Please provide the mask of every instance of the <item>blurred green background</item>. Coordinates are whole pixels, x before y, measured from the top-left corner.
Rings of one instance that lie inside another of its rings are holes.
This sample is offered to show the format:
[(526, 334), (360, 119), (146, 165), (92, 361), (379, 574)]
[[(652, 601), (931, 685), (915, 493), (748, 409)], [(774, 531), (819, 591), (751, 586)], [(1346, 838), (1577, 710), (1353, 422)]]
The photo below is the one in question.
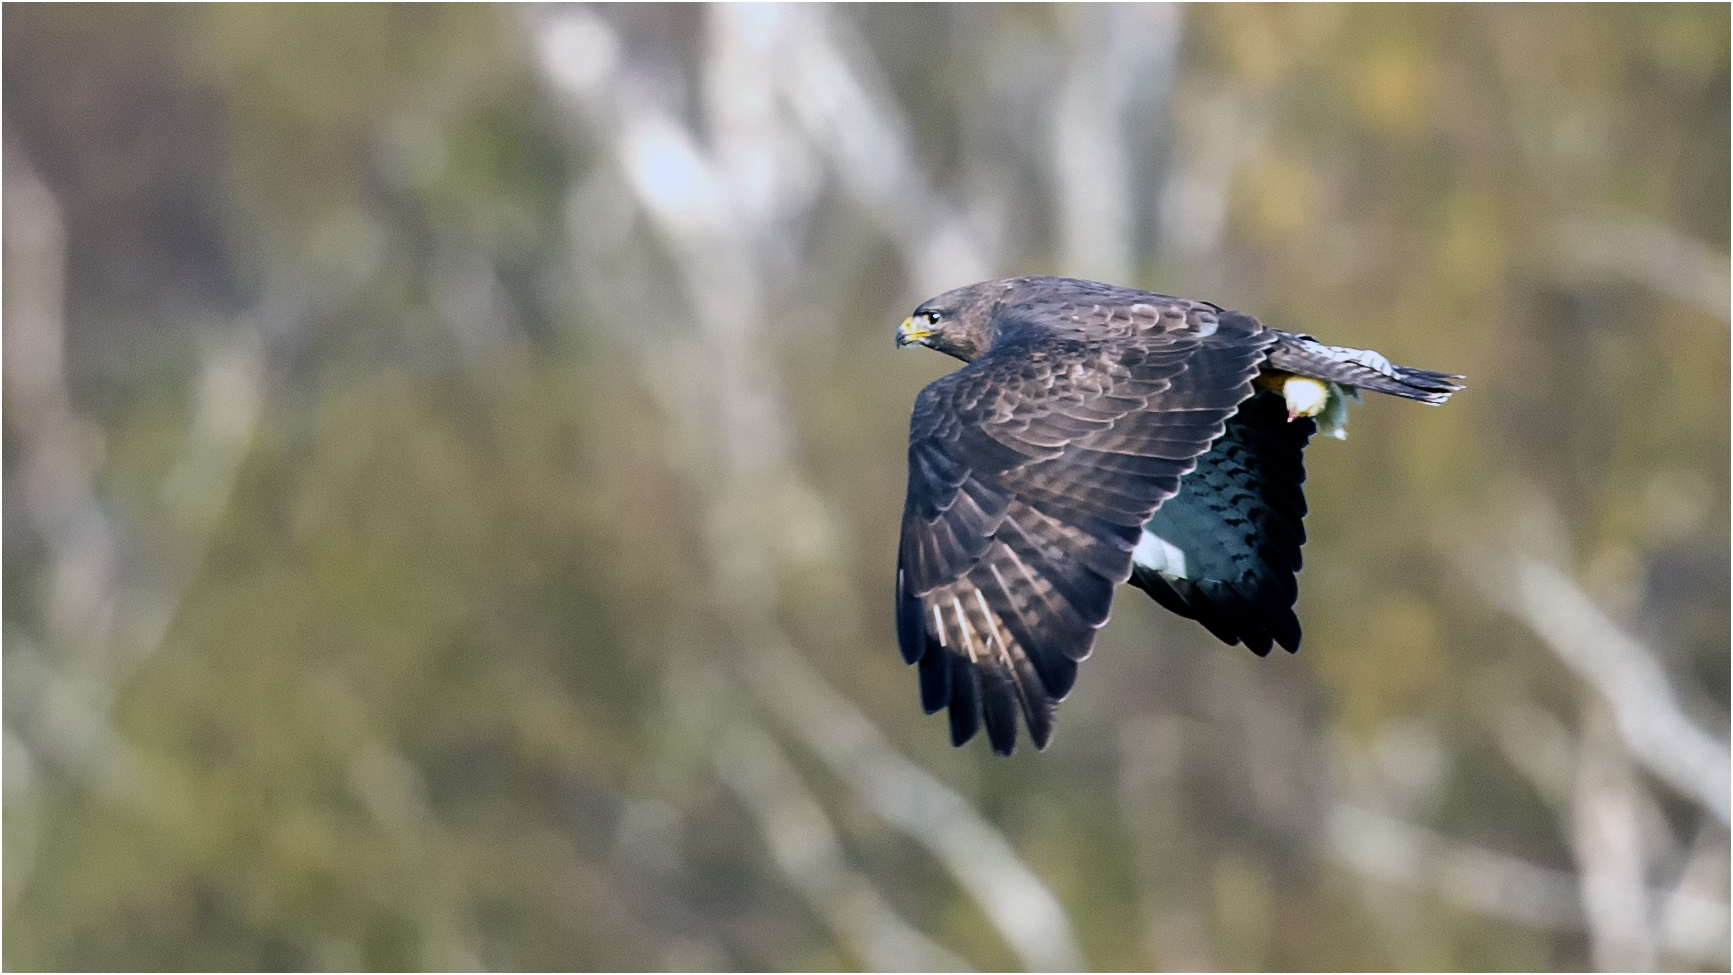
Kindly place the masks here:
[[(11, 969), (1726, 968), (1728, 961), (1729, 491), (1729, 14), (1726, 5), (1370, 6), (7, 6), (4, 10), (4, 966)], [(952, 361), (892, 348), (893, 327), (920, 299), (974, 280), (1015, 273), (1078, 275), (1218, 302), (1276, 326), (1468, 377), (1468, 388), (1439, 410), (1377, 397), (1310, 453), (1302, 653), (1259, 660), (1126, 590), (1044, 753), (952, 749), (895, 649), (890, 599), (910, 403)]]

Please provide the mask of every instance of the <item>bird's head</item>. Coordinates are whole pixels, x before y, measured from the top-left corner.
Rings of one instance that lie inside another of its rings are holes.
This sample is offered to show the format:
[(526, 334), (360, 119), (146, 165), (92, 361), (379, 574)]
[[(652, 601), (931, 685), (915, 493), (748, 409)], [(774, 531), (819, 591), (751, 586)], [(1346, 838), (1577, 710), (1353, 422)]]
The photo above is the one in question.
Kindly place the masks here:
[(896, 346), (921, 345), (945, 353), (966, 362), (972, 361), (987, 351), (992, 344), (994, 315), (1011, 289), (1009, 281), (993, 281), (951, 291), (922, 303), (897, 329)]

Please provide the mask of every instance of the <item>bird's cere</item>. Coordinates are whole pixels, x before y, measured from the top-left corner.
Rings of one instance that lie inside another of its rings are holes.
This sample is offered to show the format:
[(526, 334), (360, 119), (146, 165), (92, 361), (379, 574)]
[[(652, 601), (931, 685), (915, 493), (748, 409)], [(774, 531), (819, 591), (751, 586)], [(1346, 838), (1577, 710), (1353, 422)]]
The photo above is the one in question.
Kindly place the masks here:
[(896, 344), (898, 348), (917, 343), (931, 335), (931, 331), (918, 326), (913, 316), (904, 318), (897, 331), (896, 338)]

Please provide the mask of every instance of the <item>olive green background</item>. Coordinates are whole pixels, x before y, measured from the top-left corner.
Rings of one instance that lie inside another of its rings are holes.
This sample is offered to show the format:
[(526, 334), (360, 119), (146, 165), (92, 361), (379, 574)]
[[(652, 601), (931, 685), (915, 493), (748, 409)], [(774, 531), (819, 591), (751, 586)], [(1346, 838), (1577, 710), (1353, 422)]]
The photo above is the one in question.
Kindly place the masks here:
[[(1022, 7), (7, 6), (4, 11), (5, 280), (4, 966), (14, 969), (810, 969), (912, 966), (1273, 969), (1725, 967), (1728, 827), (1633, 756), (1604, 694), (1564, 662), (1524, 612), (1518, 565), (1548, 565), (1656, 663), (1681, 712), (1725, 752), (1729, 717), (1729, 20), (1725, 5)], [(972, 277), (1068, 272), (1216, 302), (1280, 327), (1469, 378), (1442, 409), (1377, 397), (1309, 451), (1302, 652), (1259, 660), (1125, 589), (1045, 753), (952, 749), (896, 652), (890, 600), (909, 404), (952, 361), (892, 347), (894, 325), (920, 300)], [(883, 769), (916, 769), (990, 839), (992, 876), (1039, 879), (1019, 947), (1006, 914), (884, 809)], [(1598, 909), (1582, 895), (1607, 877), (1637, 908)]]

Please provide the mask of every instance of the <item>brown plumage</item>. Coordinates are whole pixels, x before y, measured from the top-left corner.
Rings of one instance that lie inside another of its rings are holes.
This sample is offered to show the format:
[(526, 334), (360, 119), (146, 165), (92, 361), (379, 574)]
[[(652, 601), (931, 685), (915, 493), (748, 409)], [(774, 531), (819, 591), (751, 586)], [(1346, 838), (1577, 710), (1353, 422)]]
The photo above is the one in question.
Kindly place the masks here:
[(984, 282), (924, 302), (898, 332), (898, 345), (923, 344), (969, 363), (921, 391), (910, 423), (909, 486), (897, 562), (897, 630), (905, 660), (918, 665), (923, 706), (930, 713), (949, 707), (953, 743), (963, 744), (984, 724), (994, 751), (1008, 755), (1014, 748), (1019, 712), (1038, 748), (1050, 742), (1057, 703), (1069, 692), (1121, 582), (1133, 581), (1169, 609), (1198, 620), (1222, 639), (1266, 654), (1273, 642), (1297, 650), (1300, 630), (1293, 612), (1304, 512), (1302, 450), (1316, 426), (1308, 415), (1290, 419), (1280, 391), (1259, 390), (1257, 377), (1303, 377), (1328, 383), (1333, 396), (1359, 387), (1439, 404), (1459, 387), (1453, 376), (1393, 366), (1375, 353), (1330, 347), (1205, 303), (1073, 279), (1036, 277)]

